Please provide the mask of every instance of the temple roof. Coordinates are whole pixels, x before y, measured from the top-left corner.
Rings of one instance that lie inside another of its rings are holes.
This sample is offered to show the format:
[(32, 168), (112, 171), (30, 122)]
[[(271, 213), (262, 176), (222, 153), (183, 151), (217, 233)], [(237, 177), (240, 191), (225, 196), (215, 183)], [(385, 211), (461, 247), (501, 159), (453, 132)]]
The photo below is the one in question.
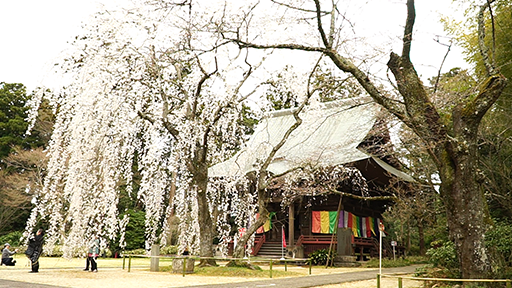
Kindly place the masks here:
[[(357, 148), (374, 126), (380, 107), (368, 97), (359, 97), (319, 104), (315, 107), (307, 107), (299, 116), (304, 122), (292, 133), (275, 156), (267, 170), (275, 175), (280, 175), (295, 168), (308, 165), (312, 167), (333, 166), (345, 164), (371, 158), (386, 171), (406, 181), (413, 181), (412, 177), (387, 164), (381, 160)], [(292, 108), (269, 113), (260, 121), (245, 147), (228, 160), (213, 166), (209, 170), (209, 177), (240, 176), (258, 170), (258, 163), (262, 163), (268, 156), (270, 152), (283, 138), (286, 132), (295, 122)]]

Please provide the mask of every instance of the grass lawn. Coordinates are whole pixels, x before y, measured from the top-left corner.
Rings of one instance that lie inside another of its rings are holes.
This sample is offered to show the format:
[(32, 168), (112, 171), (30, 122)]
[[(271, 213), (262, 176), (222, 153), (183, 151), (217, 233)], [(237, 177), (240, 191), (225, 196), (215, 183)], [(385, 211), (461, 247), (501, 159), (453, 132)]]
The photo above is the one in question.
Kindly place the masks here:
[[(224, 267), (228, 260), (220, 259), (216, 263), (220, 266), (212, 267), (195, 267), (193, 274), (197, 276), (236, 277), (259, 278), (270, 278), (270, 267), (268, 262), (258, 262), (258, 258), (252, 263), (262, 268), (261, 270), (250, 270), (245, 268), (231, 267)], [(150, 271), (150, 258), (138, 257), (133, 256), (130, 258), (98, 258), (98, 269), (122, 269), (124, 266), (124, 271), (133, 270), (146, 271)], [(40, 260), (41, 269), (46, 269), (81, 270), (85, 268), (86, 258), (74, 258), (68, 259), (60, 257), (41, 257)], [(289, 264), (285, 267), (283, 263), (274, 263), (272, 267), (272, 277), (276, 278), (283, 277), (289, 277), (309, 275), (309, 266), (300, 266)], [(168, 273), (172, 272), (172, 258), (163, 257), (159, 259), (159, 272)], [(323, 266), (313, 266), (311, 270), (313, 275), (335, 273), (337, 269), (329, 267), (327, 269)], [(16, 268), (26, 267), (29, 268), (30, 264), (27, 258), (18, 256), (16, 258), (18, 262)], [(198, 262), (196, 259), (196, 266)]]

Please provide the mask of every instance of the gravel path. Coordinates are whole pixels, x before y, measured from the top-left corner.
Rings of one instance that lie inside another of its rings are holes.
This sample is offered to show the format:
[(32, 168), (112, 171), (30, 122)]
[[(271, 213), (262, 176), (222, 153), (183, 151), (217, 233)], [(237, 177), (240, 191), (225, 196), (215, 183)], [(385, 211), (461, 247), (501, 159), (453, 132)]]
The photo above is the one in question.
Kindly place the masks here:
[[(376, 277), (379, 269), (349, 268), (323, 269), (313, 269), (313, 275), (307, 275), (309, 269), (302, 267), (288, 267), (288, 271), (296, 271), (305, 275), (301, 277), (294, 277), (266, 279), (258, 278), (201, 276), (189, 275), (185, 276), (168, 273), (157, 273), (135, 268), (130, 272), (118, 268), (102, 269), (97, 273), (81, 271), (79, 267), (75, 269), (41, 269), (39, 273), (28, 273), (29, 269), (22, 267), (9, 267), (1, 266), (0, 271), (0, 288), (6, 287), (21, 288), (29, 287), (34, 288), (66, 288), (70, 287), (91, 288), (160, 288), (168, 287), (211, 288), (243, 288), (262, 287), (285, 288), (316, 287), (324, 286), (324, 288), (341, 287), (353, 288), (360, 287), (375, 287)], [(389, 274), (394, 273), (413, 273), (417, 265), (408, 267), (392, 268), (383, 269), (383, 273)], [(390, 287), (397, 287), (396, 280), (386, 279), (385, 281), (390, 283)], [(404, 285), (404, 287), (418, 287), (421, 285), (413, 286)]]

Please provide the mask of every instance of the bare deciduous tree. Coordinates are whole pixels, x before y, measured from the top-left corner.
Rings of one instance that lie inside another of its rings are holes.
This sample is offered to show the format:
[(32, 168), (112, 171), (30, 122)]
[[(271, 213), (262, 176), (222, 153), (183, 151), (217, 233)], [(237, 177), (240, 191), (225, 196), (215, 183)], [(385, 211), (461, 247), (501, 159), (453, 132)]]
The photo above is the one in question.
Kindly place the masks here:
[[(411, 129), (424, 144), (437, 169), (441, 180), (440, 191), (446, 210), (450, 236), (455, 244), (460, 263), (463, 278), (481, 278), (491, 274), (491, 261), (484, 243), (484, 236), (487, 226), (488, 210), (478, 182), (479, 177), (476, 170), (477, 144), (477, 132), (482, 118), (500, 96), (507, 83), (506, 79), (492, 62), (483, 41), (480, 41), (481, 53), (486, 64), (488, 78), (470, 93), (463, 95), (453, 107), (448, 117), (441, 117), (428, 92), (417, 73), (410, 57), (413, 41), (413, 29), (416, 16), (414, 0), (407, 0), (407, 14), (404, 30), (401, 55), (392, 52), (387, 65), (394, 76), (398, 98), (390, 98), (383, 87), (379, 86), (369, 74), (359, 68), (349, 56), (345, 56), (344, 43), (338, 33), (342, 30), (338, 20), (344, 19), (337, 7), (337, 2), (314, 0), (313, 9), (297, 8), (295, 1), (271, 1), (281, 5), (286, 5), (287, 9), (301, 15), (310, 14), (298, 19), (296, 23), (314, 25), (320, 43), (311, 44), (295, 43), (259, 43), (255, 40), (249, 41), (241, 31), (250, 31), (251, 27), (242, 21), (236, 29), (224, 32), (224, 36), (244, 48), (301, 50), (320, 53), (328, 57), (339, 70), (351, 74), (372, 98)], [(478, 18), (483, 19), (483, 13), (490, 8), (493, 1), (487, 1), (482, 6)], [(481, 38), (485, 33), (484, 21), (479, 21)], [(327, 17), (327, 24), (323, 23)]]

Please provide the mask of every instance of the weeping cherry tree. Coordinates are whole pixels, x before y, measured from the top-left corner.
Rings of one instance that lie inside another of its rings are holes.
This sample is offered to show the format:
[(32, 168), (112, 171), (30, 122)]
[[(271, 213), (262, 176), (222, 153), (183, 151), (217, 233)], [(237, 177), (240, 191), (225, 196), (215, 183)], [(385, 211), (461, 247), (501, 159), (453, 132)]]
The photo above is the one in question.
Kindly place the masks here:
[[(263, 58), (249, 59), (248, 51), (230, 53), (228, 42), (222, 43), (208, 31), (216, 26), (207, 20), (223, 17), (223, 13), (201, 3), (173, 4), (163, 1), (134, 1), (133, 6), (96, 14), (94, 21), (86, 26), (83, 34), (77, 38), (70, 53), (55, 67), (57, 75), (63, 75), (64, 87), (43, 93), (43, 89), (34, 98), (32, 120), (42, 99), (47, 99), (54, 108), (56, 122), (48, 150), (49, 161), (44, 186), (36, 195), (34, 208), (27, 224), (27, 231), (31, 231), (42, 222), (48, 226), (46, 250), (50, 252), (56, 243), (62, 244), (66, 256), (76, 255), (92, 235), (113, 239), (123, 232), (129, 217), (119, 218), (118, 204), (121, 185), (143, 202), (146, 215), (146, 249), (154, 243), (166, 243), (162, 237), (169, 228), (167, 220), (174, 206), (180, 221), (180, 248), (189, 247), (193, 252), (205, 257), (213, 256), (212, 242), (218, 230), (230, 228), (216, 221), (228, 221), (224, 208), (228, 198), (235, 207), (243, 207), (253, 201), (251, 197), (237, 191), (237, 185), (208, 185), (208, 166), (229, 157), (242, 141), (241, 117), (242, 103), (259, 87), (253, 84), (252, 90), (243, 87)], [(141, 177), (139, 190), (132, 189), (134, 176), (132, 167), (137, 167)], [(243, 211), (237, 214), (238, 219), (248, 219)], [(225, 187), (222, 191), (214, 187)]]

